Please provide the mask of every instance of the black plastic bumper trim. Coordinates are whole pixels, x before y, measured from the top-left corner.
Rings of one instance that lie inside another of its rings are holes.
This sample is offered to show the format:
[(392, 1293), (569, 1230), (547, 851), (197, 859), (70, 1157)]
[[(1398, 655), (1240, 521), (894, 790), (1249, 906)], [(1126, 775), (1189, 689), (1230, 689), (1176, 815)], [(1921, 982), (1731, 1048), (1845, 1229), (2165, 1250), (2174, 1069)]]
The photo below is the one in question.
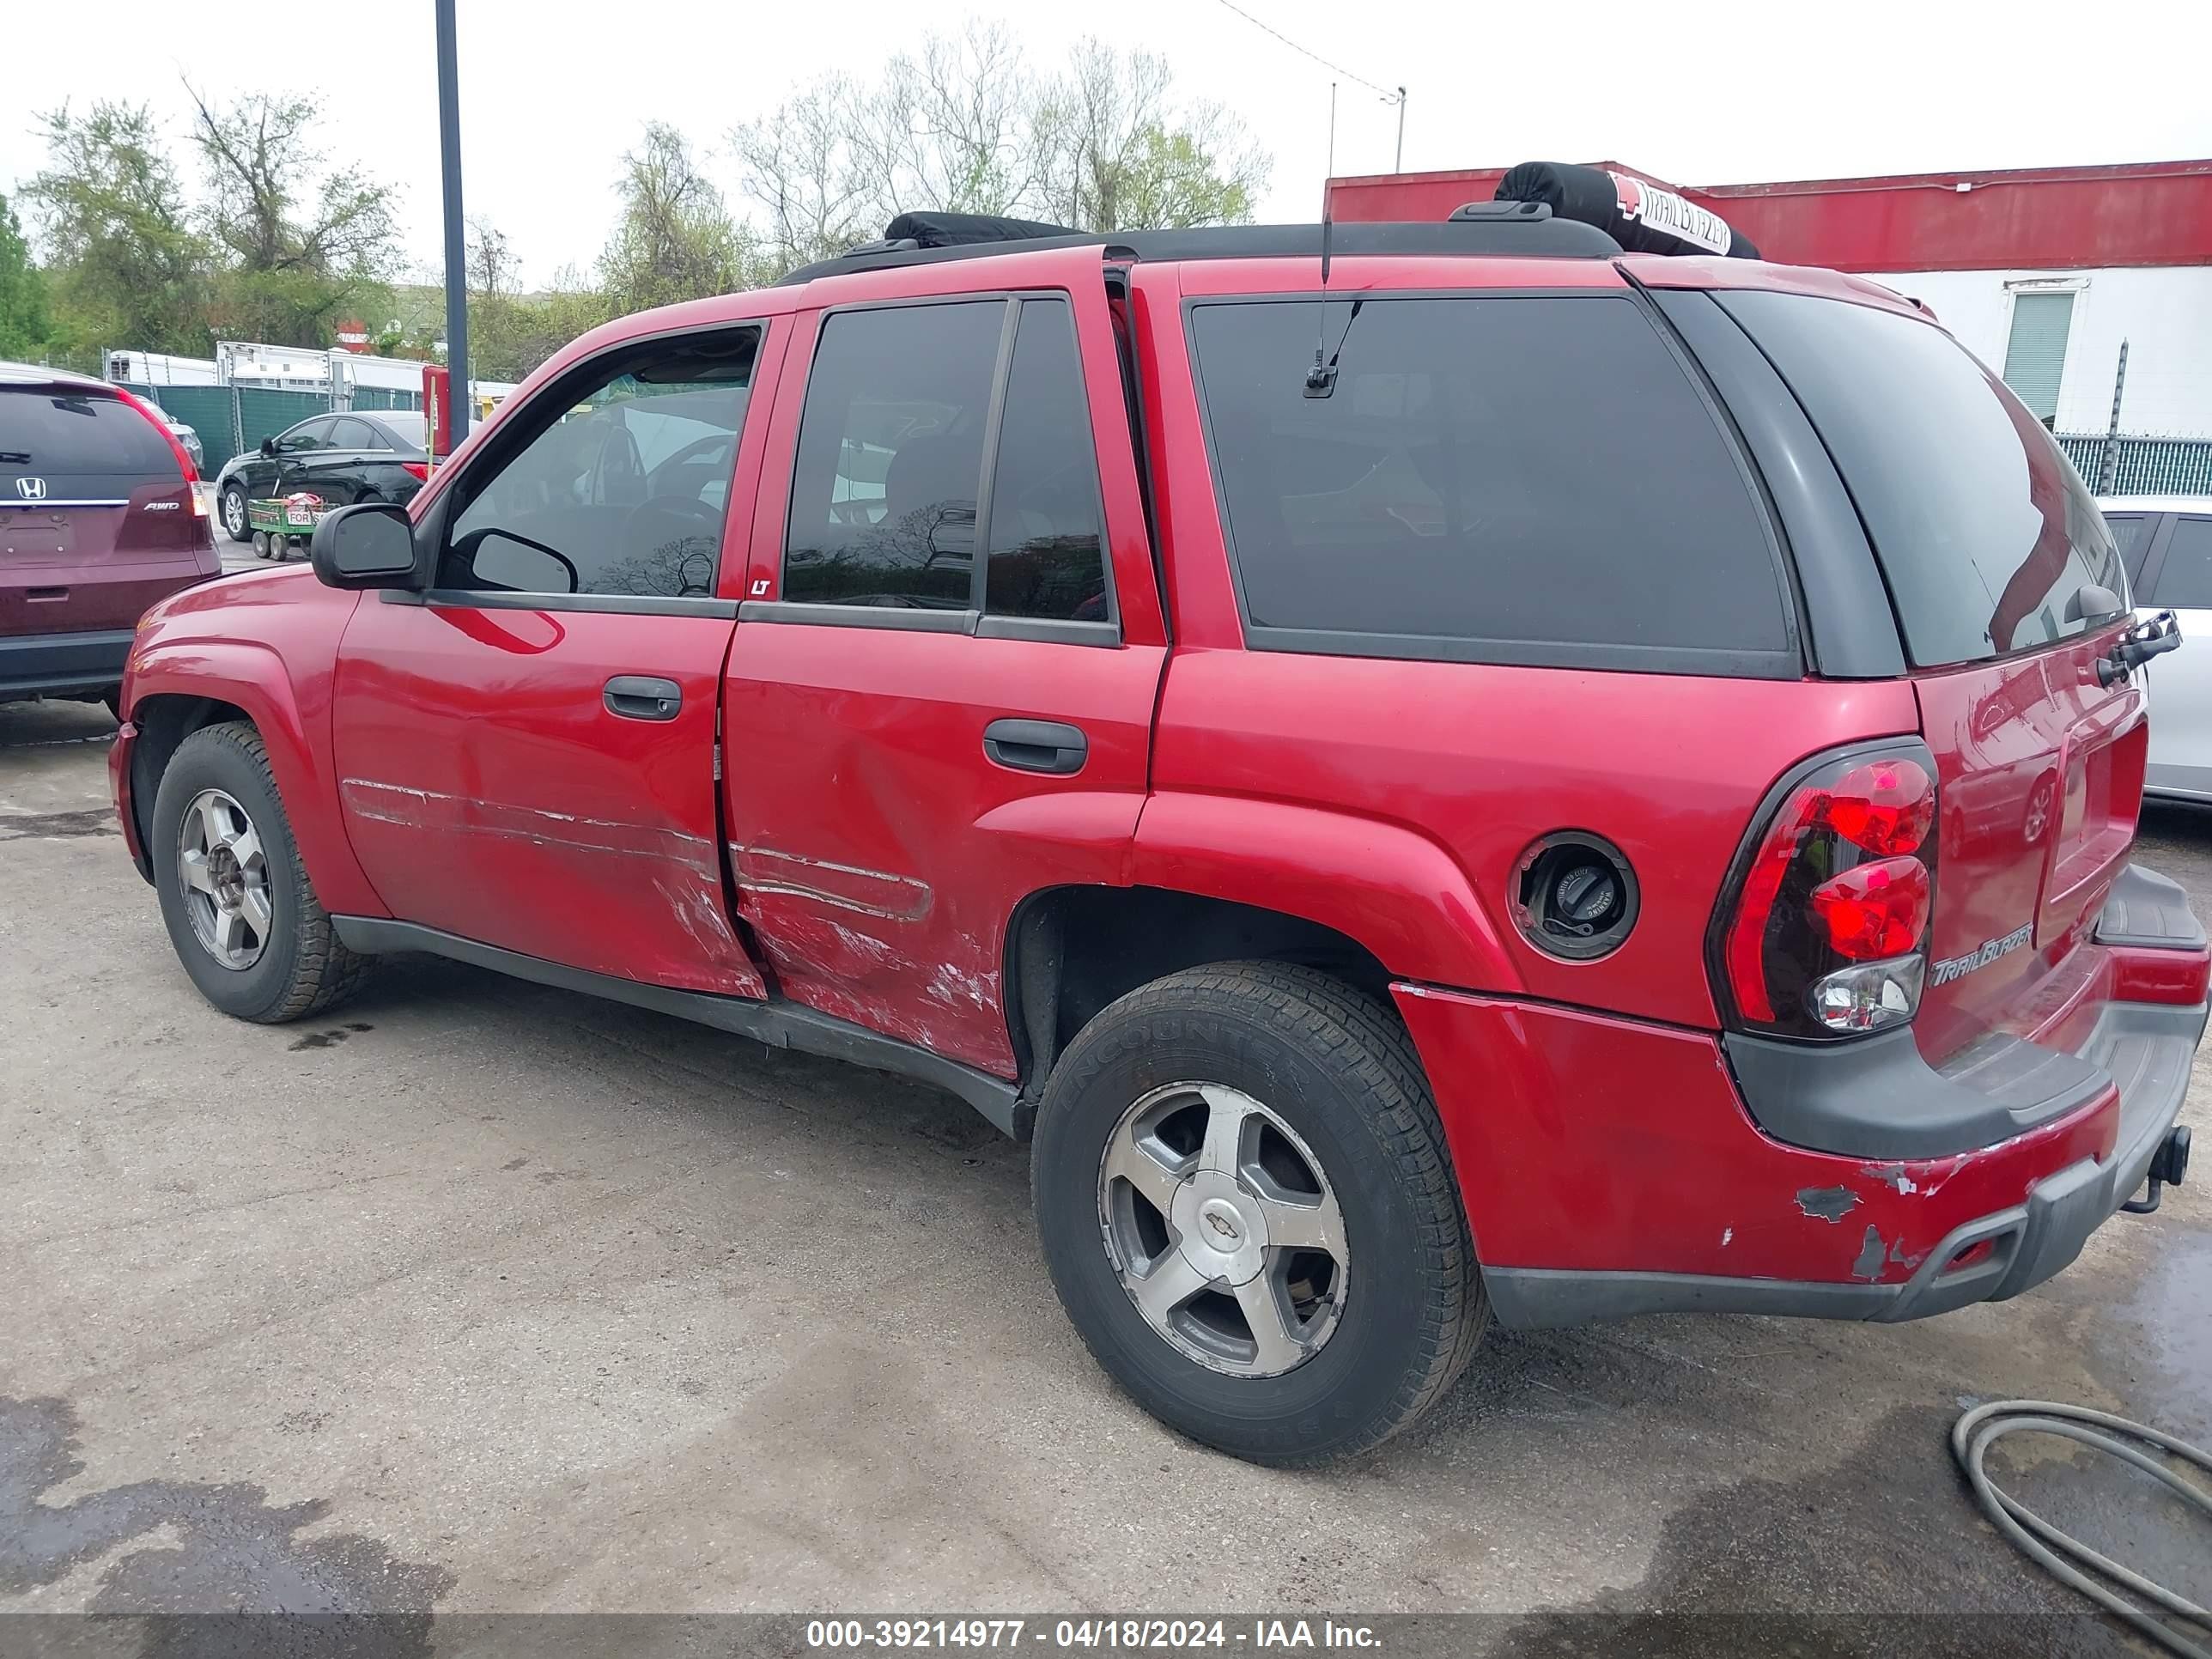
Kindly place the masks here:
[(1808, 1150), (1886, 1160), (1938, 1157), (1987, 1147), (2094, 1102), (2112, 1081), (2101, 1067), (2078, 1055), (2046, 1049), (2014, 1036), (1994, 1036), (1976, 1043), (1940, 1070), (1926, 1064), (1910, 1025), (1847, 1042), (1811, 1046), (1730, 1032), (1723, 1043), (1747, 1108), (1766, 1133)]
[(863, 1027), (781, 1000), (762, 1000), (680, 990), (580, 969), (402, 921), (336, 915), (331, 919), (341, 941), (349, 949), (370, 955), (416, 950), (560, 988), (597, 996), (706, 1024), (769, 1044), (848, 1061), (929, 1083), (963, 1099), (1007, 1135), (1026, 1139), (1032, 1109), (1012, 1083)]
[(135, 635), (131, 629), (0, 637), (0, 694), (99, 690), (120, 683)]
[(2197, 951), (2207, 946), (2207, 933), (2191, 908), (2186, 892), (2179, 883), (2131, 862), (2116, 879), (2101, 911), (2094, 935), (2097, 943), (2113, 946)]

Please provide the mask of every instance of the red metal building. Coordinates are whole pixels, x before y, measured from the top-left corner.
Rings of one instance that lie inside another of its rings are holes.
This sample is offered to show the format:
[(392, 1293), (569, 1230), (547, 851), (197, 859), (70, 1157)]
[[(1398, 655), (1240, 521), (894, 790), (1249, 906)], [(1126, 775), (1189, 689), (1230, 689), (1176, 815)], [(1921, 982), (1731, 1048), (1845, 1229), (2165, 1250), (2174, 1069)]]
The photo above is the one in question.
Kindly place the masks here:
[[(2123, 432), (2199, 441), (2179, 469), (2142, 477), (2139, 488), (2211, 487), (2212, 431), (2212, 159), (2118, 165), (1954, 172), (1759, 184), (1683, 186), (1612, 161), (1593, 164), (1674, 191), (1723, 217), (1773, 260), (1868, 274), (1928, 304), (1960, 339), (1999, 371), (2038, 415), (2063, 434), (2100, 438), (2110, 424), (2116, 389), (2123, 389)], [(1504, 167), (1333, 179), (1328, 196), (1338, 220), (1439, 220), (1463, 204), (1492, 199)]]
[[(2106, 166), (1972, 171), (1759, 184), (1683, 186), (1612, 161), (1592, 164), (1646, 179), (1716, 212), (1748, 236), (1769, 259), (1863, 273), (2212, 264), (2212, 159)], [(1328, 189), (1334, 216), (1341, 221), (1440, 220), (1465, 202), (1491, 199), (1504, 167), (1332, 179)]]

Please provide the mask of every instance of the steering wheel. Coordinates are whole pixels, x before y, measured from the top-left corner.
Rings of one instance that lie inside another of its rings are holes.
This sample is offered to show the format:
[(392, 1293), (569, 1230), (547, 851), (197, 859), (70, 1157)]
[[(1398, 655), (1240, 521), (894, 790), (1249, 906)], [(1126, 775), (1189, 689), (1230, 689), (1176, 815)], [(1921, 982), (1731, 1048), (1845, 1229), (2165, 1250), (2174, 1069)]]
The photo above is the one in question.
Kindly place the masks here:
[(694, 521), (706, 532), (719, 539), (725, 525), (725, 513), (693, 496), (661, 495), (650, 498), (629, 508), (623, 521), (623, 536), (629, 545), (637, 545), (637, 532), (646, 527), (644, 522), (647, 514), (653, 514)]
[[(711, 538), (708, 548), (684, 550), (678, 564), (678, 591), (674, 597), (710, 597), (725, 518), (724, 513), (696, 497), (661, 495), (630, 507), (623, 522), (622, 544), (641, 554), (649, 550), (678, 550), (699, 534)], [(696, 578), (695, 567), (704, 566), (704, 584)], [(657, 526), (652, 520), (656, 516), (664, 522)]]

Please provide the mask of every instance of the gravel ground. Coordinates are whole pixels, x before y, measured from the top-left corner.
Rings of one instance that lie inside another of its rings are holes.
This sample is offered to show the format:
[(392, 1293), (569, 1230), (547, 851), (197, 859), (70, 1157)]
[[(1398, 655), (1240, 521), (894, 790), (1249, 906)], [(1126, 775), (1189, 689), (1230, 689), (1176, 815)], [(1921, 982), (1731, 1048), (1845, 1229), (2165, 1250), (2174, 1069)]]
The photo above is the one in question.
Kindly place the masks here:
[[(2117, 1218), (2058, 1279), (2018, 1301), (1893, 1328), (1734, 1317), (1654, 1318), (1573, 1333), (1491, 1335), (1465, 1379), (1424, 1425), (1366, 1460), (1301, 1474), (1245, 1467), (1177, 1440), (1114, 1392), (1060, 1315), (1034, 1243), (1024, 1154), (957, 1102), (915, 1085), (448, 963), (409, 958), (330, 1019), (280, 1029), (229, 1022), (192, 992), (106, 812), (107, 716), (95, 707), (0, 706), (0, 1610), (119, 1613), (281, 1606), (412, 1610), (402, 1650), (459, 1650), (466, 1613), (842, 1609), (1379, 1610), (1541, 1614), (1465, 1628), (1466, 1644), (1564, 1652), (1585, 1616), (1647, 1611), (1910, 1614), (1877, 1640), (1797, 1650), (1908, 1652), (2071, 1607), (1977, 1520), (1947, 1461), (1942, 1434), (1963, 1401), (2011, 1395), (2086, 1402), (2212, 1442), (2212, 1181), (2179, 1190), (2152, 1219)], [(2002, 1459), (2025, 1496), (2206, 1596), (2204, 1539), (2140, 1481), (2053, 1449)], [(2141, 853), (2212, 911), (2212, 815), (2154, 811)], [(2100, 1651), (2109, 1630), (2069, 1616), (2037, 1644)], [(1637, 1651), (1711, 1651), (1729, 1645), (1703, 1626), (1680, 1648), (1661, 1630)], [(2187, 1115), (2205, 1128), (2203, 1060)]]

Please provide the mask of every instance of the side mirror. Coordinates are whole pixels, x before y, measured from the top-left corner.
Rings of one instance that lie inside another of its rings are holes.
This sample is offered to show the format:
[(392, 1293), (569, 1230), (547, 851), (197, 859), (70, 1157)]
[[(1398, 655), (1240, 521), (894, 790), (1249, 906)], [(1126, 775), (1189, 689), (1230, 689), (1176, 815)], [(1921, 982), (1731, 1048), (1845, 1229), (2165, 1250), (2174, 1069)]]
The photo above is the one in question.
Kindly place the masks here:
[(2087, 585), (2079, 588), (2066, 606), (2065, 621), (2073, 622), (2117, 615), (2123, 610), (2118, 595), (2108, 588), (2096, 585)]
[(362, 503), (331, 510), (317, 524), (310, 543), (310, 562), (319, 579), (326, 585), (340, 589), (404, 588), (415, 586), (416, 559), (412, 526), (404, 508), (387, 503)]
[(277, 453), (275, 440), (269, 436), (265, 436), (260, 441), (259, 452), (264, 458), (272, 458)]

